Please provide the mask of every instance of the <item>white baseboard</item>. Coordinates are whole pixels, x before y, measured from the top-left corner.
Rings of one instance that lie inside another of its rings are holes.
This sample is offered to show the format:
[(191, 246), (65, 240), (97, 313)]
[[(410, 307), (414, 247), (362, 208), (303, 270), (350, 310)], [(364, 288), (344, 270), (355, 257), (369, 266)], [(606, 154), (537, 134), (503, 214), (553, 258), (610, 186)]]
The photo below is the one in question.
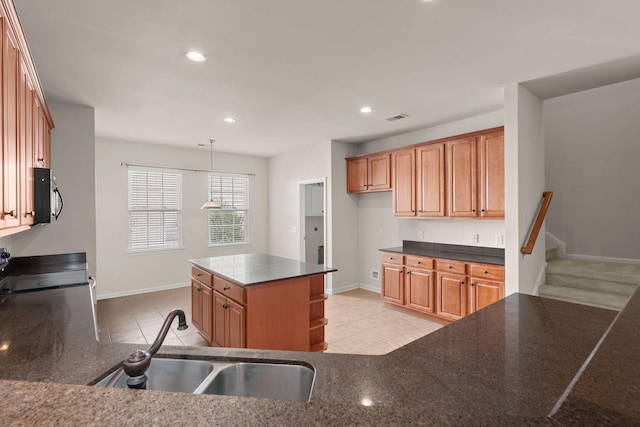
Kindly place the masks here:
[(359, 288), (362, 289), (379, 294), (381, 293), (381, 291), (380, 286), (375, 286), (363, 284), (361, 284), (360, 283)]
[(182, 283), (166, 285), (157, 287), (149, 288), (137, 289), (125, 291), (117, 292), (102, 294), (98, 294), (97, 297), (98, 300), (108, 299), (120, 297), (129, 296), (147, 293), (167, 290), (179, 288), (186, 287), (190, 286), (190, 282), (185, 282), (187, 283)]
[(565, 257), (570, 259), (590, 261), (618, 263), (625, 264), (640, 265), (640, 260), (636, 259), (617, 258), (609, 257), (594, 256), (575, 254), (566, 254)]
[(376, 293), (380, 294), (381, 291), (379, 287), (363, 284), (359, 284), (355, 283), (357, 284), (353, 284), (335, 289), (327, 290), (327, 293), (332, 294), (337, 294), (357, 289), (362, 289)]

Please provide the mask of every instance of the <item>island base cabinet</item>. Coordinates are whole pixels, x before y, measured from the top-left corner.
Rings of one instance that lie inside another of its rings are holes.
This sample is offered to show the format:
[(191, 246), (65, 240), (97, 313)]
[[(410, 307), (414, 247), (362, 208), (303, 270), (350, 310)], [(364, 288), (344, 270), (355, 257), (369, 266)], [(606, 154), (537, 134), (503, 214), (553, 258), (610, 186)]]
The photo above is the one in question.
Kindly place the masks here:
[(222, 347), (245, 348), (245, 308), (239, 304), (216, 291), (213, 291), (213, 316), (212, 344), (218, 346)]
[(309, 278), (295, 278), (247, 288), (246, 337), (246, 348), (253, 348), (277, 350), (310, 351), (310, 329)]
[(212, 338), (211, 333), (212, 293), (212, 289), (197, 280), (193, 279), (191, 280), (192, 298), (192, 322), (193, 324), (207, 342), (210, 343)]

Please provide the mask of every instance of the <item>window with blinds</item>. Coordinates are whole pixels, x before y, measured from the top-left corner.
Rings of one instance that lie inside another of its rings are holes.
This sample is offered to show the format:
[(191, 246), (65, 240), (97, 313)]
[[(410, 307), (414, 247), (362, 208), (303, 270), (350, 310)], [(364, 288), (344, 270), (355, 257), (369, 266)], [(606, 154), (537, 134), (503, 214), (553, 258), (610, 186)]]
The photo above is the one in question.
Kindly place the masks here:
[(249, 213), (248, 204), (248, 190), (249, 180), (247, 175), (209, 174), (209, 197), (217, 207), (208, 209), (209, 235), (209, 245), (213, 246), (245, 243), (249, 243), (248, 217)]
[(129, 241), (129, 251), (148, 251), (178, 249), (182, 247), (182, 174), (174, 172), (130, 168), (128, 172)]

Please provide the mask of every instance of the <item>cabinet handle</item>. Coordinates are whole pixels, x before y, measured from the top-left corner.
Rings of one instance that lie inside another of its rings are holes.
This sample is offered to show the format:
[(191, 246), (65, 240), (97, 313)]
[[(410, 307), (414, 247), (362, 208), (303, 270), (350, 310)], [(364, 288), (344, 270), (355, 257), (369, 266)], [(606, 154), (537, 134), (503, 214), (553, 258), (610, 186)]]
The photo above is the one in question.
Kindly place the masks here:
[(223, 290), (228, 290), (232, 288), (229, 287), (223, 287)]
[(24, 215), (24, 217), (34, 216), (35, 214), (35, 212), (33, 211), (29, 212), (26, 212)]
[(474, 213), (477, 211), (474, 209), (472, 209), (472, 212)]
[(198, 287), (195, 289), (199, 292), (201, 292), (202, 289), (199, 287)]
[(409, 271), (408, 270), (406, 274), (408, 275), (412, 272)]
[(481, 212), (485, 212), (485, 209), (482, 209)]
[(228, 305), (227, 304), (223, 304), (222, 308), (223, 307), (225, 309), (229, 308), (228, 307)]
[(485, 271), (484, 274), (488, 274), (488, 271)]
[(460, 283), (461, 285), (465, 285), (463, 284), (466, 282), (462, 281)]
[(9, 215), (7, 216), (14, 217), (15, 217), (15, 210), (12, 210), (8, 212), (6, 211), (4, 212), (3, 217)]
[(475, 286), (475, 282), (474, 284), (472, 281), (471, 286)]
[(449, 265), (448, 268), (451, 269), (454, 267), (451, 265)]
[(199, 277), (205, 274), (201, 273), (197, 273), (197, 277)]
[(418, 260), (417, 264), (421, 264), (420, 260), (419, 262)]

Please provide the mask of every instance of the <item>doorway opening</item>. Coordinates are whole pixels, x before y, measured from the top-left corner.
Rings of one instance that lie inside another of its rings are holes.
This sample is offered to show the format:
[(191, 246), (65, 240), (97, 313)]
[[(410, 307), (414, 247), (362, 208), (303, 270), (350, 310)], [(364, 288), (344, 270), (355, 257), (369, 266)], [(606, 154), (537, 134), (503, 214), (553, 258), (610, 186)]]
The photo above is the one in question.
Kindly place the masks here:
[(326, 215), (325, 211), (326, 203), (326, 178), (299, 181), (300, 203), (300, 247), (300, 260), (306, 262), (315, 264), (326, 265), (326, 250), (325, 246), (326, 240)]

